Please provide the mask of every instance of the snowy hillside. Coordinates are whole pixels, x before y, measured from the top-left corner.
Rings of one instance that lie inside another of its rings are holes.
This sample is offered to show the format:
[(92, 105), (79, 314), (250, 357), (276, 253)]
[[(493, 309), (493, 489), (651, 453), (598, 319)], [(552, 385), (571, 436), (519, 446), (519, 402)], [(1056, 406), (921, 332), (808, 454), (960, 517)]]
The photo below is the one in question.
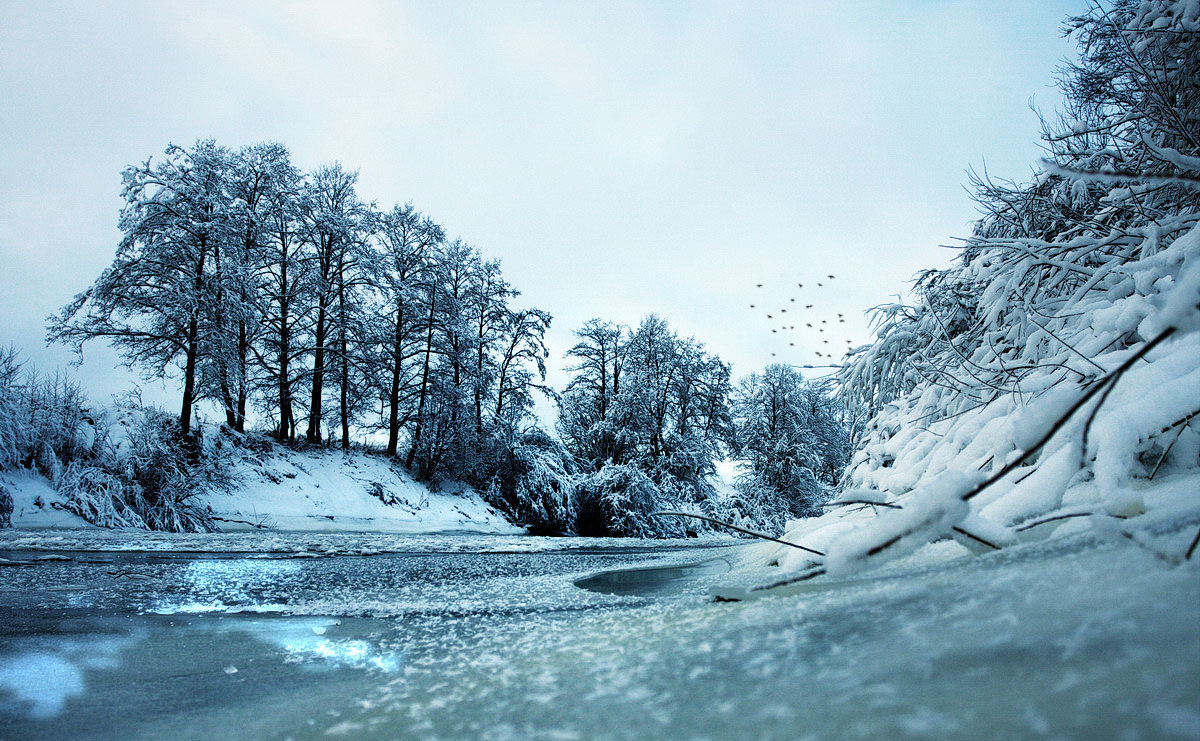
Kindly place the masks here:
[[(381, 456), (323, 450), (298, 452), (275, 446), (269, 453), (246, 457), (233, 468), (233, 485), (227, 490), (213, 490), (196, 496), (194, 504), (210, 509), (217, 528), (223, 531), (257, 529), (293, 531), (364, 531), (406, 533), (472, 532), (509, 534), (521, 532), (471, 490), (450, 487), (435, 493)], [(14, 496), (12, 523), (18, 529), (49, 528), (89, 528), (94, 526), (63, 507), (67, 500), (46, 478), (32, 471), (0, 471), (0, 484)]]
[(201, 503), (211, 507), (222, 530), (262, 527), (285, 530), (378, 531), (406, 533), (460, 531), (495, 533), (516, 533), (522, 530), (510, 524), (471, 489), (448, 489), (435, 493), (385, 457), (326, 450), (299, 453), (277, 448), (272, 454), (243, 465), (238, 473), (239, 482), (231, 491), (203, 494)]

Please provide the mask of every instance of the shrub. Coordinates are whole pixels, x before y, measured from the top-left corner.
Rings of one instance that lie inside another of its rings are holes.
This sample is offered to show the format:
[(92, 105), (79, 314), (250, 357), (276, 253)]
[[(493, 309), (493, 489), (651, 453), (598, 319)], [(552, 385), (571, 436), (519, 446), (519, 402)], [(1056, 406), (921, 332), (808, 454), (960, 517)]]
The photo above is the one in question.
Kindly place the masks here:
[(657, 485), (641, 470), (631, 465), (615, 464), (606, 466), (598, 472), (581, 479), (576, 490), (576, 516), (575, 531), (580, 535), (622, 537), (678, 537), (684, 534), (684, 526), (673, 518), (650, 517), (651, 513), (659, 509), (663, 494)]

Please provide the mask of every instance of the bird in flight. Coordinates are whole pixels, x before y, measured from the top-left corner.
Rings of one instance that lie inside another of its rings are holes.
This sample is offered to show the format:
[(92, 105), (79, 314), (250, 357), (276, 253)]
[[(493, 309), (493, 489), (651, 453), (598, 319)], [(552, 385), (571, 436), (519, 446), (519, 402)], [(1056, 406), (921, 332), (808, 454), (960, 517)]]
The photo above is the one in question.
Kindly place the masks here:
[(823, 283), (818, 282), (817, 285), (819, 287), (823, 287)]
[(811, 309), (815, 305), (809, 304), (808, 303), (805, 307), (807, 309)]
[(761, 288), (763, 287), (763, 285), (762, 283), (758, 283), (757, 285), (756, 283), (756, 287)]
[(831, 274), (830, 273), (827, 277), (832, 280), (833, 279), (835, 279), (835, 276)]

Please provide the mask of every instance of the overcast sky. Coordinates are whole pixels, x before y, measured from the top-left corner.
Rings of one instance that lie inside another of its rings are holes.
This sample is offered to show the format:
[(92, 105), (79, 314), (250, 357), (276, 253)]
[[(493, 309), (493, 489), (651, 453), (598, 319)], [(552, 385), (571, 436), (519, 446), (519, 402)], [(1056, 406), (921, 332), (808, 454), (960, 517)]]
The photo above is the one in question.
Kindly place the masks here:
[[(774, 360), (813, 362), (815, 351), (867, 339), (864, 310), (903, 290), (915, 270), (948, 263), (952, 238), (966, 235), (976, 211), (963, 188), (968, 165), (1024, 180), (1039, 154), (1030, 97), (1044, 110), (1057, 104), (1052, 71), (1073, 52), (1059, 27), (1083, 3), (1034, 0), (937, 2), (507, 3), (299, 3), (61, 3), (0, 1), (0, 340), (13, 343), (45, 370), (71, 360), (67, 350), (43, 347), (44, 318), (86, 287), (110, 261), (116, 245), (121, 169), (160, 152), (167, 145), (209, 136), (230, 147), (263, 140), (283, 141), (303, 168), (337, 160), (361, 171), (360, 192), (383, 207), (407, 200), (495, 259), (526, 302), (552, 312), (552, 381), (561, 386), (561, 353), (571, 344), (571, 331), (594, 315), (632, 324), (653, 311), (730, 362), (739, 376)], [(749, 303), (777, 308), (793, 297), (837, 326), (827, 334), (797, 332), (793, 349)], [(77, 374), (98, 401), (130, 384), (115, 354), (95, 346)], [(175, 403), (177, 392), (143, 384), (147, 398)]]

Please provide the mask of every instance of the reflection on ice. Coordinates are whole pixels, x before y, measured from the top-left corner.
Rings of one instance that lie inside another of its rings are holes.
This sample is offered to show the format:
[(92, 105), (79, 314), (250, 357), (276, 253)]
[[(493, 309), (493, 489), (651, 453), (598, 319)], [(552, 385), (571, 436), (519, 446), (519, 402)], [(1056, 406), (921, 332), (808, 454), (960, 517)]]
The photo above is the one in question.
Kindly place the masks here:
[(99, 635), (94, 637), (80, 638), (41, 637), (34, 639), (14, 639), (5, 648), (13, 652), (0, 655), (0, 717), (7, 715), (43, 720), (60, 715), (69, 699), (82, 695), (86, 689), (85, 670), (112, 668), (118, 666), (117, 655), (141, 635), (120, 636)]
[(82, 694), (84, 690), (83, 669), (60, 655), (46, 653), (24, 653), (0, 658), (0, 688), (14, 697), (15, 707), (4, 704), (3, 709), (18, 715), (22, 709), (33, 719), (44, 719), (60, 714), (68, 698)]
[(277, 604), (230, 605), (219, 601), (209, 602), (162, 600), (154, 605), (148, 612), (161, 615), (188, 614), (223, 613), (231, 614), (242, 613), (281, 613), (287, 611), (287, 605)]
[(334, 664), (362, 668), (374, 669), (389, 673), (397, 670), (400, 664), (399, 657), (393, 653), (376, 653), (366, 641), (354, 639), (337, 641), (314, 637), (303, 638), (288, 643), (282, 647), (296, 660), (303, 661), (310, 658), (326, 659)]
[(242, 632), (257, 640), (270, 644), (284, 652), (286, 662), (303, 664), (307, 668), (318, 670), (339, 667), (394, 672), (400, 668), (402, 654), (385, 650), (361, 638), (341, 638), (327, 635), (330, 629), (340, 625), (342, 621), (332, 618), (282, 618), (265, 620), (235, 620), (224, 624), (220, 630)]
[(180, 588), (169, 598), (157, 600), (147, 611), (156, 614), (184, 614), (252, 612), (256, 613), (283, 612), (288, 608), (284, 605), (263, 600), (264, 595), (278, 589), (286, 580), (302, 573), (303, 567), (299, 562), (290, 560), (228, 559), (206, 559), (189, 562), (178, 574)]

